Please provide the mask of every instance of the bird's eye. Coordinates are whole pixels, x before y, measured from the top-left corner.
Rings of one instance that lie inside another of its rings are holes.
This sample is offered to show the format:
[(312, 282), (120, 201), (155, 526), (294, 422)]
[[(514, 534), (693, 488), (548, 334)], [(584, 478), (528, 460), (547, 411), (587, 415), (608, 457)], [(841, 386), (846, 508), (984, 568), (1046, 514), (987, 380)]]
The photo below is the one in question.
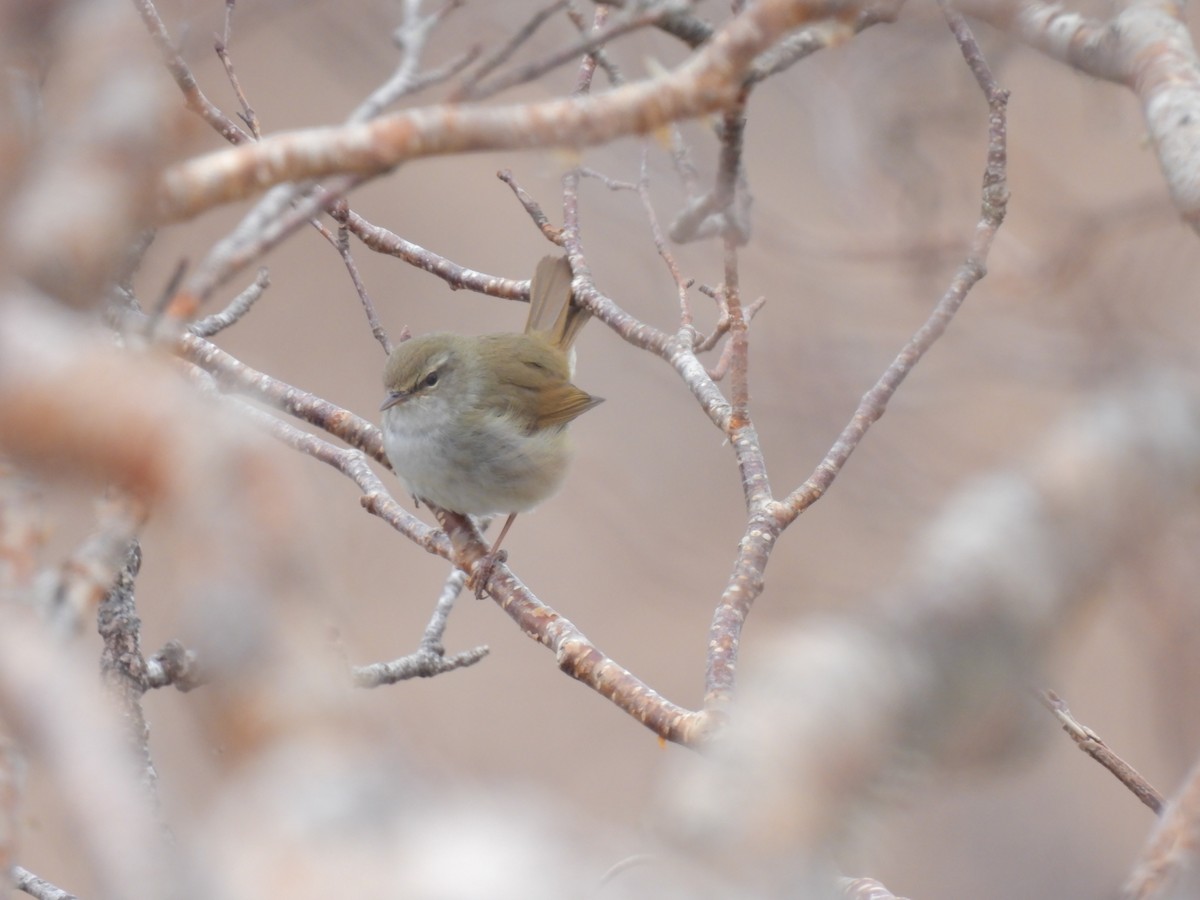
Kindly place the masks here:
[(439, 373), (435, 370), (426, 375), (422, 383), (424, 387), (431, 388), (437, 385), (439, 378)]

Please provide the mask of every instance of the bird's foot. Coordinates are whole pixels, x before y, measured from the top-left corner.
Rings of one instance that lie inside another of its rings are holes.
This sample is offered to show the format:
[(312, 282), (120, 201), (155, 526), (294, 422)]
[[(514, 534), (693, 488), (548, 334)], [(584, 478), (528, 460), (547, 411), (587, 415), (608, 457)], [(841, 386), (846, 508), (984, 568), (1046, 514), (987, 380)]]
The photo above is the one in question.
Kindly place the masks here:
[(493, 550), (482, 557), (476, 566), (472, 578), (476, 600), (481, 599), (488, 593), (489, 583), (497, 565), (505, 563), (508, 557), (507, 550)]

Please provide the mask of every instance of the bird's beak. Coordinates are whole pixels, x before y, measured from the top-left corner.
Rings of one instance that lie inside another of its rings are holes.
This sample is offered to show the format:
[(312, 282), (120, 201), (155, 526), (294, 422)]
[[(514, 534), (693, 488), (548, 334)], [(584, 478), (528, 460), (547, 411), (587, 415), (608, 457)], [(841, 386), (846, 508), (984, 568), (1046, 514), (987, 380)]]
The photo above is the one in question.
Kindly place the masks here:
[(408, 392), (402, 391), (390, 391), (380, 407), (380, 411), (386, 410), (404, 401), (408, 396)]

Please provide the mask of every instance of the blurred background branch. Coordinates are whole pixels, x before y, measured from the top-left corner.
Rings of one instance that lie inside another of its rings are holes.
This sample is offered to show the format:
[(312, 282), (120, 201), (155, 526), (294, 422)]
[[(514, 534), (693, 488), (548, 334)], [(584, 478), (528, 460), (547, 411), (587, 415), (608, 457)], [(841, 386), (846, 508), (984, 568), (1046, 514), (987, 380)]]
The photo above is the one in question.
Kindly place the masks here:
[[(1094, 896), (1183, 897), (1195, 892), (1196, 602), (1200, 409), (1195, 376), (1196, 303), (1196, 209), (1197, 61), (1183, 7), (1127, 2), (1108, 19), (1025, 1), (965, 0), (947, 11), (955, 41), (932, 5), (784, 0), (732, 3), (366, 4), (351, 17), (335, 4), (18, 1), (0, 6), (0, 824), (0, 864), (16, 889), (37, 897), (439, 896), (806, 897)], [(578, 364), (609, 404), (575, 429), (580, 456), (561, 496), (521, 522), (489, 585), (495, 604), (454, 603), (467, 576), (484, 563), (483, 523), (409, 511), (385, 464), (378, 429), (380, 347), (428, 330), (516, 330), (533, 260), (551, 251), (569, 255), (577, 299), (601, 321), (580, 339)], [(1140, 807), (1066, 747), (1029, 692), (1055, 682), (1169, 799), (1152, 835)], [(1144, 116), (1135, 116), (1077, 72), (1126, 87)], [(1137, 142), (1144, 126), (1159, 164), (1146, 166)], [(581, 692), (523, 638), (544, 644)], [(956, 9), (984, 23), (976, 42)]]

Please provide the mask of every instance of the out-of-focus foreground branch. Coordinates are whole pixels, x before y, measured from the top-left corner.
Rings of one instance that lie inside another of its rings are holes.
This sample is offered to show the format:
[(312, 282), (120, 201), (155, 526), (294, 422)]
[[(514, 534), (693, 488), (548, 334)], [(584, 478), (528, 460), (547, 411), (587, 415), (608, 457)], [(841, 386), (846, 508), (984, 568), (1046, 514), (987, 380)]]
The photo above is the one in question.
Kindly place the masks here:
[(1121, 0), (1109, 21), (1096, 20), (1041, 0), (956, 0), (954, 6), (1014, 35), (1039, 50), (1090, 75), (1124, 85), (1136, 95), (1173, 200), (1181, 215), (1195, 230), (1200, 231), (1200, 61), (1188, 28), (1184, 3), (1149, 0)]
[(1200, 396), (1175, 373), (1159, 373), (1102, 397), (1092, 408), (1065, 420), (1023, 467), (984, 479), (955, 498), (924, 534), (901, 586), (854, 616), (809, 623), (778, 637), (777, 649), (747, 664), (740, 703), (733, 708), (728, 729), (703, 759), (684, 760), (673, 790), (678, 832), (753, 882), (761, 872), (770, 881), (799, 873), (815, 878), (830, 857), (845, 849), (874, 800), (910, 782), (914, 773), (959, 769), (1002, 758), (1020, 747), (1038, 713), (1030, 691), (1059, 633), (1092, 600), (1112, 567), (1168, 525), (1174, 512), (1191, 504), (1200, 480)]
[(1125, 890), (1124, 896), (1130, 900), (1186, 900), (1200, 895), (1200, 763), (1189, 774), (1182, 788), (1164, 812), (1161, 820), (1149, 840)]

